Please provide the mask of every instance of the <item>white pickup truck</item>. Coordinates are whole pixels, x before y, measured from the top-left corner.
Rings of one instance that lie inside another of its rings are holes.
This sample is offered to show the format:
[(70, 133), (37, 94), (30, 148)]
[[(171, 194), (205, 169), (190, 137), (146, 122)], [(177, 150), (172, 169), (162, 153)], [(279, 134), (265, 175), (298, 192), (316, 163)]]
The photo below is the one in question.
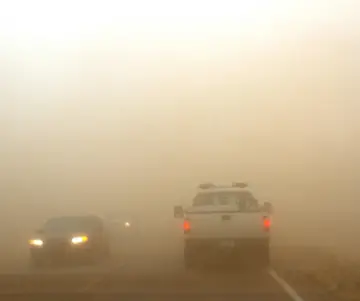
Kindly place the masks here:
[(263, 266), (269, 265), (270, 217), (272, 208), (270, 203), (265, 202), (262, 206), (250, 191), (245, 183), (234, 183), (230, 186), (216, 186), (210, 183), (206, 183), (199, 185), (199, 190), (192, 202), (192, 206), (185, 208), (178, 206), (174, 206), (174, 217), (183, 219), (184, 241), (184, 259), (185, 267), (190, 268), (197, 264), (198, 260), (203, 258), (205, 253), (224, 253), (234, 255), (247, 260), (249, 255), (257, 261), (255, 262)]

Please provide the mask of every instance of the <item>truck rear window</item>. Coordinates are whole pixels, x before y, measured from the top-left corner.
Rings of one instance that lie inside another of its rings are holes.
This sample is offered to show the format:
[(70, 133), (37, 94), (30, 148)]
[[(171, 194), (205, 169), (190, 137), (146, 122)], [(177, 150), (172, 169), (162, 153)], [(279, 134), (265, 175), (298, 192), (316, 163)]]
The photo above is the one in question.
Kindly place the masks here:
[(254, 209), (258, 209), (258, 201), (254, 197), (249, 191), (233, 192), (228, 192), (224, 192), (202, 193), (196, 196), (193, 201), (193, 206), (212, 206), (210, 205), (221, 206), (235, 205), (242, 211), (250, 210)]

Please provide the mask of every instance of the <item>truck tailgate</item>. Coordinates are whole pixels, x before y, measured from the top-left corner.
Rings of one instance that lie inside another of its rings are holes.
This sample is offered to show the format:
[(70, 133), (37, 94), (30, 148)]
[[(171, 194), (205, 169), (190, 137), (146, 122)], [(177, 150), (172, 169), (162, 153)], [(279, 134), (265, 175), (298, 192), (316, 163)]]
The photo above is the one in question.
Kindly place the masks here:
[(241, 212), (237, 211), (232, 208), (218, 208), (215, 211), (213, 206), (209, 209), (202, 207), (202, 210), (192, 210), (186, 212), (186, 219), (191, 223), (191, 230), (188, 235), (192, 238), (259, 238), (267, 236), (268, 232), (264, 231), (263, 218), (265, 214), (257, 211), (251, 212)]

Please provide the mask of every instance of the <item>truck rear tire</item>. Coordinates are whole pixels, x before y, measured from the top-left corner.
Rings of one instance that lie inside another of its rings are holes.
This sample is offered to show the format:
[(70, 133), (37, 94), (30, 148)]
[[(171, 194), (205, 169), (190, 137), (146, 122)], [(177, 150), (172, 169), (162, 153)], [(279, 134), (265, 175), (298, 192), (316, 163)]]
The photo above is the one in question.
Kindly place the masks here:
[(186, 269), (191, 269), (195, 267), (196, 265), (196, 259), (195, 254), (192, 249), (188, 246), (185, 246), (184, 249), (184, 265)]

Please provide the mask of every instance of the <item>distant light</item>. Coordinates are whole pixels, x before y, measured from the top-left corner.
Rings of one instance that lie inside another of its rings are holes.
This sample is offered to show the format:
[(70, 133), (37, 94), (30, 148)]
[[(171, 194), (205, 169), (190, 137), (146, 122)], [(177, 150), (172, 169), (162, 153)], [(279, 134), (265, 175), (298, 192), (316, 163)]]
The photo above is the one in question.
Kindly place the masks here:
[(232, 186), (235, 187), (242, 188), (246, 188), (248, 186), (247, 183), (239, 182), (233, 182)]

